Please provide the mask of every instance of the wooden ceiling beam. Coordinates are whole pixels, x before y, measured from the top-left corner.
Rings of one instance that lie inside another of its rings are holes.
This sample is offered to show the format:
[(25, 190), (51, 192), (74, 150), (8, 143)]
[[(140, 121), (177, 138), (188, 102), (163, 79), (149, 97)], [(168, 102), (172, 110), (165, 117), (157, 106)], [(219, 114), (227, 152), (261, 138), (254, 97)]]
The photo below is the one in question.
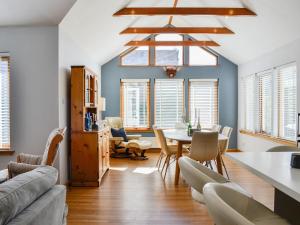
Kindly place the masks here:
[(124, 46), (138, 47), (145, 46), (149, 46), (153, 47), (158, 46), (193, 46), (206, 47), (210, 46), (212, 47), (216, 47), (220, 46), (219, 44), (213, 41), (130, 41)]
[(124, 8), (115, 13), (114, 16), (123, 16), (127, 15), (144, 16), (167, 15), (165, 16), (183, 15), (181, 16), (196, 15), (204, 15), (227, 16), (256, 16), (256, 13), (247, 8), (231, 8), (203, 7), (199, 8), (189, 7), (175, 7), (177, 8), (171, 7), (150, 7), (146, 8)]
[(234, 32), (229, 29), (225, 27), (129, 27), (121, 32), (120, 34), (234, 34)]

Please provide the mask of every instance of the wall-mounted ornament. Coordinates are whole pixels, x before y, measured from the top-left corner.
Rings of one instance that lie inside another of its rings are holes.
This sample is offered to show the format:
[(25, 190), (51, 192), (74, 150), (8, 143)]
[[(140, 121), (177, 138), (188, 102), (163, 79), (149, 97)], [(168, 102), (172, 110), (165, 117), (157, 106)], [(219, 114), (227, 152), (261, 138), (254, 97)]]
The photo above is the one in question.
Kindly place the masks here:
[(169, 78), (173, 78), (177, 75), (176, 74), (180, 69), (180, 67), (174, 66), (167, 66), (163, 68)]

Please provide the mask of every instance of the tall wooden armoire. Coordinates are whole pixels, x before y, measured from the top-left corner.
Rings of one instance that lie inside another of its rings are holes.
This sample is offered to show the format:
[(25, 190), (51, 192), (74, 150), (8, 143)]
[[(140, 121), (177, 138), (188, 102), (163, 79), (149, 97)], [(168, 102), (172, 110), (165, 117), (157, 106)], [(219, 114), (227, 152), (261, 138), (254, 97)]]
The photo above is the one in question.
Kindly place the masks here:
[(92, 116), (94, 120), (99, 120), (99, 115), (100, 107), (98, 87), (98, 78), (96, 74), (84, 66), (72, 66), (71, 69), (71, 163), (71, 186), (99, 186), (102, 178), (105, 173), (109, 168), (109, 132), (108, 128), (100, 130), (92, 130), (86, 127), (86, 118), (87, 113)]

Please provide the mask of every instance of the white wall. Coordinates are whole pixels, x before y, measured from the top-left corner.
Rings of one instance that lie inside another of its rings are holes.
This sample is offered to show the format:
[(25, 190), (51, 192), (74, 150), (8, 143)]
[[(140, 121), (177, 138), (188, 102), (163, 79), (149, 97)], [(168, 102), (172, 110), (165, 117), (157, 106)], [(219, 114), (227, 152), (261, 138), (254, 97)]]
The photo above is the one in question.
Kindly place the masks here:
[[(89, 56), (80, 46), (82, 46), (74, 41), (70, 32), (70, 28), (73, 24), (69, 22), (68, 15), (64, 20), (59, 26), (59, 127), (68, 127), (66, 138), (62, 144), (59, 158), (60, 170), (60, 183), (64, 184), (68, 182), (69, 160), (69, 155), (70, 131), (70, 70), (72, 65), (84, 65), (88, 67), (92, 70), (99, 75), (99, 82), (101, 81), (100, 76), (100, 66), (93, 60)], [(80, 29), (80, 25), (76, 28)]]
[[(291, 43), (253, 60), (245, 64), (239, 65), (239, 87), (242, 87), (241, 78), (245, 76), (278, 66), (295, 61), (297, 64), (298, 75), (297, 84), (298, 88), (298, 92), (297, 96), (300, 96), (300, 44), (300, 39), (298, 39)], [(238, 134), (238, 148), (243, 151), (265, 151), (271, 147), (280, 145), (273, 142), (259, 138), (246, 135), (242, 134)], [(240, 130), (241, 124), (243, 124), (243, 101), (241, 92), (241, 88), (239, 88), (239, 120), (238, 122)], [(298, 109), (298, 113), (300, 110), (300, 97), (298, 97), (297, 99)]]
[(47, 27), (20, 27), (0, 28), (0, 52), (9, 52), (11, 59), (11, 118), (12, 148), (15, 152), (14, 156), (0, 156), (0, 169), (5, 168), (10, 160), (15, 160), (18, 153), (22, 152), (36, 154), (43, 154), (47, 138), (51, 130), (59, 126), (58, 113), (58, 41), (58, 26), (49, 26)]

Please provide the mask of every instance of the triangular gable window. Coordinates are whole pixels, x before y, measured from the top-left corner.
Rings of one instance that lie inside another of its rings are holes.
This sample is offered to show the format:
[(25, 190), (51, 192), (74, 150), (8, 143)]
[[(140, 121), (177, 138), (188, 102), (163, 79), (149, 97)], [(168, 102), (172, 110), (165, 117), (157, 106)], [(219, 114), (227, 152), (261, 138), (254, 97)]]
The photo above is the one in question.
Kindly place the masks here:
[(148, 66), (149, 64), (149, 47), (145, 47), (138, 47), (130, 50), (126, 53), (124, 53), (121, 57), (121, 65), (126, 66)]
[(189, 65), (192, 66), (216, 66), (218, 63), (218, 57), (214, 54), (209, 51), (197, 46), (193, 46), (189, 47)]

